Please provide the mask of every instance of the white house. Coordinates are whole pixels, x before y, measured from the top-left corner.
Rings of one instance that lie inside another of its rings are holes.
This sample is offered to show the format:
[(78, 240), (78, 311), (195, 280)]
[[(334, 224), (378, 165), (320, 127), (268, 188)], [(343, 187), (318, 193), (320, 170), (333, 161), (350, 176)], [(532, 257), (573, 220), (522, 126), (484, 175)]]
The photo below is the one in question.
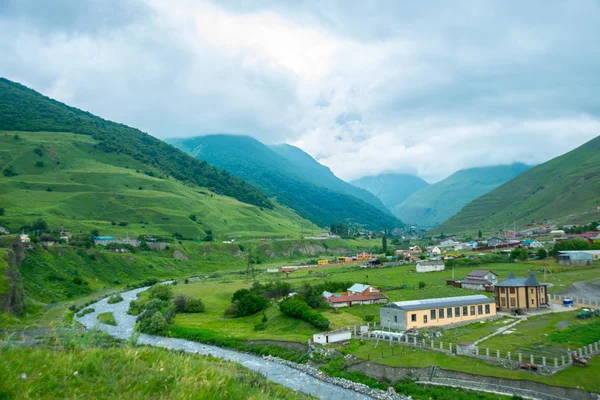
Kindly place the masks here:
[(442, 271), (445, 269), (445, 264), (441, 261), (418, 261), (416, 265), (416, 272), (421, 273), (427, 272)]
[(565, 235), (565, 231), (563, 230), (553, 230), (548, 234), (553, 235), (560, 236)]
[(30, 239), (28, 235), (26, 234), (20, 234), (19, 237), (22, 243), (30, 243)]
[(348, 295), (366, 295), (375, 294), (375, 293), (379, 294), (381, 292), (376, 288), (372, 286), (356, 283), (347, 289)]
[(440, 244), (441, 247), (448, 247), (453, 246), (457, 244), (458, 243), (454, 241), (456, 240), (450, 239), (446, 239), (440, 242)]
[(339, 342), (349, 340), (351, 339), (351, 331), (346, 329), (340, 329), (340, 330), (318, 333), (313, 335), (313, 343), (324, 344)]
[(442, 252), (439, 247), (435, 246), (431, 248), (429, 252), (433, 255), (441, 255), (442, 253)]

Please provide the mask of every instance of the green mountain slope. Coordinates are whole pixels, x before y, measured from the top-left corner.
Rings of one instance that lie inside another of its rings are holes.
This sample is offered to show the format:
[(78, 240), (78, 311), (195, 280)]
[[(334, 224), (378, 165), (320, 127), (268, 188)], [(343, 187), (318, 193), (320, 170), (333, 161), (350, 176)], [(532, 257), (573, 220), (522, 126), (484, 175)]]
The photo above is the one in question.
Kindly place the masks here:
[(374, 176), (368, 176), (349, 182), (353, 185), (366, 190), (379, 198), (385, 206), (391, 209), (405, 200), (411, 195), (419, 190), (429, 186), (427, 182), (417, 176), (406, 174), (389, 173), (387, 174), (381, 174)]
[(440, 224), (457, 213), (467, 204), (478, 197), (485, 194), (530, 168), (526, 165), (517, 163), (509, 166), (499, 166), (467, 169), (458, 171), (445, 179), (418, 191), (413, 194), (393, 209), (394, 214), (407, 223), (416, 224), (426, 227), (433, 227)]
[(0, 77), (0, 130), (11, 131), (34, 131), (69, 132), (91, 136), (95, 141), (94, 146), (106, 153), (125, 154), (143, 163), (157, 174), (171, 176), (178, 180), (209, 188), (216, 193), (236, 198), (247, 203), (269, 208), (273, 205), (260, 191), (243, 181), (193, 158), (157, 139), (136, 129), (120, 124), (102, 119), (91, 114), (69, 106), (44, 96), (22, 85)]
[(193, 156), (206, 161), (210, 164), (227, 171), (255, 185), (268, 195), (276, 198), (279, 203), (286, 205), (294, 210), (301, 216), (320, 226), (328, 226), (334, 222), (346, 222), (360, 224), (369, 229), (378, 229), (398, 227), (402, 224), (394, 217), (352, 196), (315, 185), (303, 178), (305, 171), (299, 170), (297, 166), (268, 147), (254, 139), (246, 136), (222, 135), (211, 135), (192, 138), (169, 140), (173, 145)]
[[(169, 236), (177, 232), (187, 238), (204, 238), (209, 228), (215, 235), (278, 234), (299, 235), (303, 226), (307, 227), (311, 224), (283, 206), (274, 204), (271, 209), (248, 204), (229, 197), (225, 197), (191, 184), (185, 185), (172, 177), (147, 175), (154, 169), (124, 153), (105, 152), (91, 136), (54, 132), (13, 132), (0, 131), (0, 167), (4, 172), (0, 177), (0, 207), (5, 209), (0, 224), (13, 232), (39, 218), (45, 219), (53, 230), (62, 227), (76, 233), (97, 229), (103, 234), (145, 233)], [(195, 221), (188, 217), (193, 214), (197, 217)]]
[(456, 215), (440, 226), (439, 231), (456, 233), (479, 229), (486, 230), (496, 229), (503, 224), (512, 224), (513, 220), (519, 225), (529, 224), (536, 221), (566, 217), (588, 212), (597, 213), (597, 208), (600, 204), (600, 136), (599, 136), (576, 149), (531, 169), (487, 194), (471, 202)]
[(301, 177), (313, 184), (317, 186), (322, 186), (334, 191), (351, 195), (391, 215), (390, 211), (377, 196), (366, 190), (346, 182), (339, 178), (327, 167), (321, 164), (304, 151), (294, 146), (285, 144), (274, 145), (269, 147), (287, 160), (294, 166), (294, 172), (301, 171)]

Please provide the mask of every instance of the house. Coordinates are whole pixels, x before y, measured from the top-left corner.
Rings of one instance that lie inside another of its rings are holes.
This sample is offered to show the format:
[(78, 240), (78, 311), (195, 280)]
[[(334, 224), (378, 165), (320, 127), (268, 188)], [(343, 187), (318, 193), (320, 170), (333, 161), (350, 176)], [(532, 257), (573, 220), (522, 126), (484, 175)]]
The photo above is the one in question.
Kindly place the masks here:
[(496, 304), (499, 310), (508, 311), (520, 309), (538, 309), (542, 306), (548, 306), (548, 299), (546, 285), (539, 282), (532, 273), (526, 278), (516, 278), (511, 272), (506, 280), (497, 284), (494, 289), (496, 300)]
[(111, 236), (95, 236), (93, 237), (94, 245), (106, 245), (112, 243), (119, 243)]
[(554, 229), (556, 230), (551, 230), (549, 233), (550, 235), (559, 236), (565, 235), (565, 231), (560, 229)]
[(486, 270), (475, 270), (467, 274), (465, 278), (461, 283), (461, 287), (465, 289), (474, 290), (486, 290), (491, 291), (494, 285), (497, 283), (498, 275), (492, 271)]
[(416, 245), (414, 246), (410, 246), (409, 249), (410, 252), (418, 254), (423, 252), (420, 246)]
[(536, 240), (530, 239), (528, 239), (521, 242), (521, 245), (530, 249), (534, 249), (543, 248), (544, 246), (542, 243)]
[(364, 262), (369, 261), (373, 258), (371, 254), (365, 251), (362, 252), (357, 254), (356, 256), (356, 260), (359, 262)]
[(329, 260), (325, 259), (321, 259), (319, 260), (318, 261), (318, 265), (327, 265), (329, 264)]
[(600, 258), (600, 250), (572, 250), (570, 251), (560, 251), (559, 254), (579, 253), (591, 254), (593, 260), (599, 260)]
[(491, 237), (493, 238), (488, 239), (487, 244), (488, 247), (495, 247), (503, 244), (504, 243), (503, 239), (495, 237)]
[(468, 248), (475, 249), (479, 246), (479, 243), (476, 241), (470, 241), (468, 244)]
[(560, 251), (558, 255), (558, 264), (565, 266), (582, 266), (591, 265), (593, 261), (593, 254), (583, 251)]
[(59, 242), (59, 239), (53, 236), (47, 235), (42, 235), (40, 238), (40, 242), (43, 246), (48, 247), (53, 246)]
[(448, 239), (444, 239), (446, 240), (441, 241), (439, 246), (442, 247), (449, 247), (454, 246), (457, 242), (454, 240), (450, 238)]
[(0, 226), (0, 233), (8, 235), (9, 234), (11, 233), (6, 229), (4, 227)]
[(21, 234), (20, 233), (19, 238), (22, 243), (30, 243), (30, 239), (28, 235), (26, 234)]
[(435, 246), (429, 250), (429, 253), (432, 255), (441, 255), (442, 253), (442, 252), (439, 247)]
[(312, 340), (314, 343), (323, 344), (333, 343), (337, 342), (346, 341), (351, 339), (351, 331), (347, 329), (342, 329), (333, 331), (314, 334)]
[(444, 263), (441, 261), (418, 261), (416, 264), (416, 272), (420, 273), (438, 271), (442, 271), (446, 268), (445, 267)]
[(392, 329), (401, 330), (416, 329), (426, 327), (450, 325), (467, 321), (474, 321), (495, 316), (496, 312), (494, 300), (482, 295), (467, 296), (394, 302), (380, 308), (381, 329)]
[(376, 288), (369, 285), (355, 284), (345, 292), (331, 293), (326, 291), (322, 293), (322, 296), (327, 303), (334, 308), (345, 307), (350, 307), (354, 305), (377, 304), (386, 304), (388, 301), (388, 297), (384, 295)]
[(350, 287), (347, 291), (349, 295), (361, 295), (380, 294), (381, 292), (376, 288), (372, 286), (356, 283), (354, 285)]
[(150, 249), (158, 251), (164, 250), (168, 248), (169, 247), (169, 243), (163, 242), (150, 242), (148, 243), (147, 243)]

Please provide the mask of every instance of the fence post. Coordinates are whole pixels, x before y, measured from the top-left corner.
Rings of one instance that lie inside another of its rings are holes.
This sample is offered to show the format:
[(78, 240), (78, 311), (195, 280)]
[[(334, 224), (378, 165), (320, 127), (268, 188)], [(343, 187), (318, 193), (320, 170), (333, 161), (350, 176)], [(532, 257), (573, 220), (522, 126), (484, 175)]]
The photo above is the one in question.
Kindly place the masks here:
[(431, 345), (431, 349), (435, 348), (434, 347), (434, 342), (432, 339), (430, 345)]
[(543, 366), (546, 366), (546, 357), (542, 357), (542, 360)]
[(449, 350), (451, 354), (452, 352), (452, 346), (453, 346), (451, 342), (449, 345)]
[(479, 356), (479, 347), (475, 347), (476, 356)]
[(598, 350), (598, 342), (596, 342), (594, 343), (595, 349), (596, 353)]
[(423, 347), (427, 346), (426, 345), (426, 341), (427, 340), (423, 339)]
[(416, 337), (417, 336), (413, 337), (413, 341), (415, 348), (417, 345), (417, 338)]
[(578, 349), (579, 353), (579, 357), (583, 357), (583, 353), (581, 348)]
[(497, 355), (498, 360), (500, 357), (500, 350), (498, 350), (496, 351)]
[(565, 357), (563, 356), (561, 356), (561, 365), (565, 365)]
[(558, 359), (556, 358), (554, 358), (554, 367), (557, 368), (558, 368)]
[(530, 355), (530, 363), (533, 364), (534, 364), (534, 355)]
[(511, 360), (511, 353), (509, 352), (507, 352), (507, 358), (510, 362)]
[(440, 342), (440, 350), (443, 350), (443, 342)]
[(522, 353), (518, 353), (519, 362), (522, 362)]

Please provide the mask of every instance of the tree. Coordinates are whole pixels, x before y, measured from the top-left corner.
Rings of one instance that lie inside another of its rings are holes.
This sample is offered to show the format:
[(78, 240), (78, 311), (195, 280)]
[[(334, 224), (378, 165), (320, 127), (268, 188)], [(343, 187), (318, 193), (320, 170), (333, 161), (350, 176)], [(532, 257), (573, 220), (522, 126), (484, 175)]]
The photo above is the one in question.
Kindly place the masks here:
[(545, 259), (546, 258), (548, 254), (546, 250), (543, 248), (539, 248), (537, 252), (537, 256), (541, 259)]
[(189, 217), (190, 220), (195, 221), (197, 220), (197, 218), (195, 214), (191, 214)]
[(422, 281), (420, 281), (418, 285), (419, 289), (424, 289), (426, 286), (426, 282)]
[(478, 232), (478, 238), (480, 238), (481, 240), (482, 236), (482, 232), (480, 229)]
[(99, 236), (99, 234), (100, 234), (98, 229), (93, 229), (91, 232), (92, 236)]
[(5, 213), (5, 209), (2, 207), (0, 207), (0, 216), (3, 216)]
[(185, 295), (181, 294), (175, 298), (174, 302), (175, 311), (179, 313), (181, 313), (185, 312), (185, 310), (189, 297)]
[(205, 232), (206, 234), (205, 239), (204, 237), (203, 241), (208, 242), (212, 242), (213, 240), (213, 233), (211, 229), (207, 229)]
[(168, 300), (173, 296), (172, 290), (170, 285), (157, 284), (153, 286), (148, 290), (149, 298), (152, 299), (158, 299), (164, 301)]
[(385, 234), (382, 237), (382, 249), (384, 253), (387, 252), (387, 238)]

